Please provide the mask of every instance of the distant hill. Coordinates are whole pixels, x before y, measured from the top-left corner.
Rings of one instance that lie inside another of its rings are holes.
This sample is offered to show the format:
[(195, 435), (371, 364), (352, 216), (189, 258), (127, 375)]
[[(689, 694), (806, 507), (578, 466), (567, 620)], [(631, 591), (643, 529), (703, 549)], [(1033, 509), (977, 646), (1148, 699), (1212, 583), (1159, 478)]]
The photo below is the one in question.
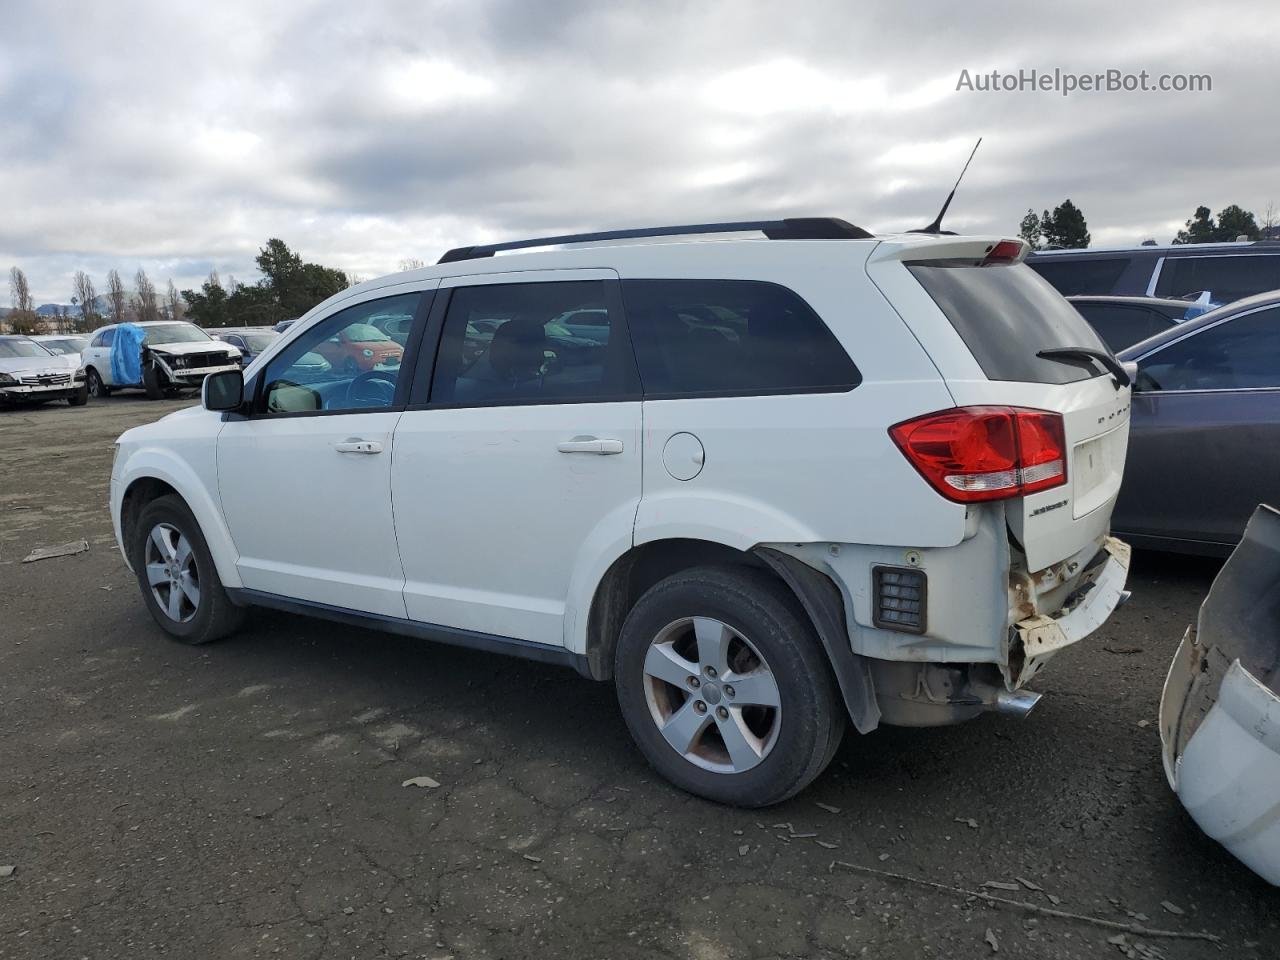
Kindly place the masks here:
[(56, 317), (64, 310), (69, 314), (78, 314), (79, 308), (69, 304), (62, 304), (46, 303), (37, 307), (35, 312), (40, 316), (49, 317)]

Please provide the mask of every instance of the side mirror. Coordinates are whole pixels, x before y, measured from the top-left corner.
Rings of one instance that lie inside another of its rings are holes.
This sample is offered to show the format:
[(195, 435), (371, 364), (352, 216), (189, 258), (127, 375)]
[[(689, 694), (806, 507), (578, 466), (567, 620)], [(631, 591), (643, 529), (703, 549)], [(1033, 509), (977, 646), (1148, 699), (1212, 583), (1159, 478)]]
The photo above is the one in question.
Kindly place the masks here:
[(243, 402), (244, 384), (243, 373), (239, 370), (226, 370), (207, 375), (202, 384), (202, 404), (205, 409), (212, 411), (230, 411), (239, 409)]
[(1123, 361), (1121, 365), (1128, 376), (1131, 384), (1136, 391), (1137, 387), (1139, 376), (1139, 369), (1138, 364), (1134, 361)]

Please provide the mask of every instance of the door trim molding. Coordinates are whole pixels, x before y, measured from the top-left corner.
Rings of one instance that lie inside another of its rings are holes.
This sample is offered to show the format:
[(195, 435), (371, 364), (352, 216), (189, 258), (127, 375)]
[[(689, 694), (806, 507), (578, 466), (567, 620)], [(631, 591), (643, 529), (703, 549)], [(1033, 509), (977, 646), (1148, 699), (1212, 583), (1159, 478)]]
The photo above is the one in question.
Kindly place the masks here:
[(259, 606), (363, 628), (455, 646), (573, 668), (584, 676), (591, 677), (587, 658), (565, 648), (452, 627), (369, 613), (314, 601), (301, 600), (248, 588), (224, 588), (232, 602), (239, 606)]

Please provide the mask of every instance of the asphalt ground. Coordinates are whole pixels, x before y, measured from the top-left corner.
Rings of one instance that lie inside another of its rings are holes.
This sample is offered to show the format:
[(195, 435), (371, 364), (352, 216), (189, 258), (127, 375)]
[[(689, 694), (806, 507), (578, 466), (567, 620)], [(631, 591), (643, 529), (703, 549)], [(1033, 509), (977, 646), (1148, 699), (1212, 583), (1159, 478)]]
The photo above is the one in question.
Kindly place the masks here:
[[(124, 429), (190, 403), (123, 395), (75, 409), (60, 405), (0, 413), (0, 863), (15, 869), (0, 881), (0, 958), (444, 957), (737, 958), (793, 957), (958, 958), (1000, 957), (1280, 957), (1280, 895), (1202, 834), (1168, 789), (1161, 769), (1155, 711), (1167, 664), (1217, 569), (1213, 562), (1137, 553), (1131, 578), (1133, 599), (1095, 636), (1060, 655), (1036, 682), (1046, 698), (1027, 720), (991, 716), (957, 727), (849, 735), (828, 772), (798, 797), (769, 811), (734, 811), (681, 794), (654, 775), (631, 744), (609, 688), (564, 670), (262, 611), (235, 638), (197, 649), (169, 642), (151, 621), (113, 542), (106, 502), (112, 440)], [(1094, 918), (1222, 937), (1224, 945), (1123, 932), (840, 866), (842, 862)], [(85, 538), (87, 553), (23, 564), (31, 549)], [(439, 787), (401, 786), (413, 777), (430, 777)]]

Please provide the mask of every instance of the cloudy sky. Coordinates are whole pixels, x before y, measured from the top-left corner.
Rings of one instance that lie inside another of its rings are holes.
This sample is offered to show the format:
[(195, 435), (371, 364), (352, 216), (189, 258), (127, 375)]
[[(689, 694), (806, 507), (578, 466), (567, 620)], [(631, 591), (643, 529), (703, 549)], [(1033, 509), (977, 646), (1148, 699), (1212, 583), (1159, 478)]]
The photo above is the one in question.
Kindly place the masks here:
[[(921, 225), (931, 220), (976, 137), (986, 138), (947, 219), (952, 230), (1010, 233), (1028, 207), (1041, 210), (1069, 197), (1085, 212), (1096, 246), (1168, 239), (1196, 205), (1280, 206), (1280, 127), (1275, 123), (1280, 7), (1271, 2), (977, 3), (701, 2), (572, 3), (555, 0), (173, 3), (6, 0), (0, 43), (0, 266), (26, 269), (37, 301), (69, 301), (73, 271), (86, 268), (99, 284), (109, 267), (193, 287), (210, 270), (256, 280), (252, 257), (267, 237), (280, 236), (305, 257), (366, 278), (391, 271), (406, 257), (433, 261), (447, 246), (567, 230), (778, 215), (838, 215), (878, 232)], [(956, 89), (961, 73), (1053, 70), (1209, 73), (1211, 93), (984, 93)]]

